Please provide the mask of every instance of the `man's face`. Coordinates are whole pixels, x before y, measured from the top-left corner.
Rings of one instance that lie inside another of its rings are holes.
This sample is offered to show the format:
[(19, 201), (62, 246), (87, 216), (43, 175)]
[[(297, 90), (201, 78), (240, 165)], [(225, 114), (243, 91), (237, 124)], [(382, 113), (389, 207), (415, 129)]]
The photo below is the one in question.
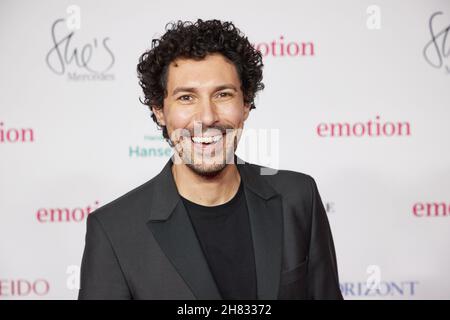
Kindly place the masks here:
[(170, 138), (175, 147), (175, 156), (196, 173), (205, 176), (213, 176), (225, 168), (227, 163), (232, 163), (243, 125), (248, 116), (250, 109), (250, 105), (244, 103), (240, 80), (235, 66), (220, 54), (212, 54), (199, 61), (191, 59), (177, 59), (171, 63), (168, 70), (167, 85), (167, 95), (164, 100), (164, 107), (159, 110), (153, 108), (159, 124), (166, 126)]

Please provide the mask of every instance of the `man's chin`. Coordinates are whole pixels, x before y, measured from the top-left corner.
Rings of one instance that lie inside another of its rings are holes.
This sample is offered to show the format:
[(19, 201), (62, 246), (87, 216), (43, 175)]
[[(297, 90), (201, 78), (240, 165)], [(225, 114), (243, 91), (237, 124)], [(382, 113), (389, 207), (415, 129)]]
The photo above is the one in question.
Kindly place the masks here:
[(189, 163), (185, 165), (190, 168), (193, 172), (201, 176), (206, 177), (213, 177), (218, 175), (226, 167), (226, 163), (218, 164), (195, 164)]

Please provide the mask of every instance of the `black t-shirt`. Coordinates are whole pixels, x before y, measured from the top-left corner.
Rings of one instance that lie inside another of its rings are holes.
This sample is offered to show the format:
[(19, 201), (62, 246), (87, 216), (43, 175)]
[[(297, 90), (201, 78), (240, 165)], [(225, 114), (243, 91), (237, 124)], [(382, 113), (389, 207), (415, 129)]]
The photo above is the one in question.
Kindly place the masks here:
[(181, 197), (185, 206), (203, 250), (212, 273), (223, 299), (227, 299), (232, 300), (237, 299), (241, 300), (246, 299), (252, 300), (257, 298), (256, 289), (256, 273), (253, 246), (250, 225), (248, 213), (242, 181), (241, 182), (238, 191), (234, 197), (226, 203), (216, 206), (211, 207), (199, 205)]

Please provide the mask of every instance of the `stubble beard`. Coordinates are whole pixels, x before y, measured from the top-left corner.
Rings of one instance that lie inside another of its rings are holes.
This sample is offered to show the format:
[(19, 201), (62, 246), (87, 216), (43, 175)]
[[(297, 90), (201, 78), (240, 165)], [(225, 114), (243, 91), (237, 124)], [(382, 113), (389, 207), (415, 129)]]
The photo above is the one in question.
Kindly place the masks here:
[[(211, 178), (217, 176), (225, 169), (228, 164), (234, 163), (234, 156), (237, 146), (238, 138), (234, 131), (232, 131), (224, 135), (221, 148), (212, 149), (212, 152), (198, 152), (192, 148), (189, 150), (192, 145), (189, 141), (184, 141), (183, 146), (178, 152), (178, 155), (186, 166), (196, 174), (203, 177)], [(217, 150), (219, 154), (215, 154)], [(189, 137), (184, 139), (190, 139)]]

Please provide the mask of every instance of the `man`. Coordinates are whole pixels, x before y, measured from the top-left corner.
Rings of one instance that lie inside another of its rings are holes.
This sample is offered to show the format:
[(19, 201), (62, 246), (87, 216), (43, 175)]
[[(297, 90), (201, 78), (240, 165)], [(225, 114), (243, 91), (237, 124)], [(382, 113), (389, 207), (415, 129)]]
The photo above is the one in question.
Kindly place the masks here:
[(254, 106), (255, 93), (263, 88), (261, 55), (232, 23), (215, 20), (205, 21), (199, 20), (194, 23), (179, 22), (172, 25), (160, 39), (154, 41), (151, 49), (142, 55), (138, 65), (138, 73), (145, 97), (143, 103), (149, 106), (154, 120), (163, 131), (163, 135), (176, 152), (158, 175), (143, 185), (97, 210), (88, 217), (85, 249), (82, 261), (80, 299), (341, 299), (334, 246), (328, 221), (315, 181), (309, 175), (283, 170), (268, 175), (269, 169), (244, 162), (234, 154), (244, 124)]

